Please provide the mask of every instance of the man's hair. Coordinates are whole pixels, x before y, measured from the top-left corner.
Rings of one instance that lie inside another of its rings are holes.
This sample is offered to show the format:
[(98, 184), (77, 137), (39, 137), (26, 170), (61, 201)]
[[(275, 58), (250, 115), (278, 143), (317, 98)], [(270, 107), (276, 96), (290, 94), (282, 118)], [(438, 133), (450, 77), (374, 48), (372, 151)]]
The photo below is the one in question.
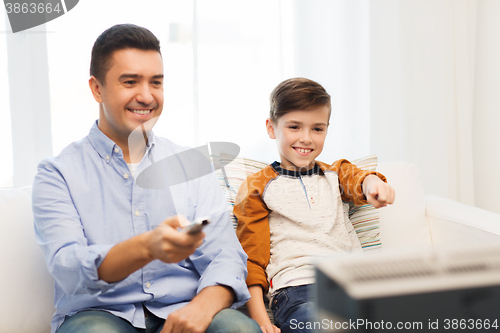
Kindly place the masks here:
[(330, 96), (320, 84), (314, 81), (304, 78), (291, 78), (280, 83), (272, 92), (270, 96), (270, 118), (275, 124), (280, 117), (289, 112), (299, 110), (309, 110), (325, 106), (329, 107), (329, 117), (331, 110), (331, 101)]
[(106, 30), (98, 37), (93, 46), (91, 55), (90, 74), (95, 77), (104, 85), (105, 77), (111, 66), (111, 59), (114, 51), (131, 48), (143, 50), (154, 50), (161, 54), (159, 41), (152, 32), (145, 28), (131, 24), (119, 24), (111, 27)]

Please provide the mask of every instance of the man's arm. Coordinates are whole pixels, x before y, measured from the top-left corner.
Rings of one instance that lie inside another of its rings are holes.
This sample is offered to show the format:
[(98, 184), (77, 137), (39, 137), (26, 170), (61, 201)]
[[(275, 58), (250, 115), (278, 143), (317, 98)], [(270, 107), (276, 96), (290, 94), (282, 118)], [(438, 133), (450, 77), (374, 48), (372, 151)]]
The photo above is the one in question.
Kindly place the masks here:
[(234, 301), (235, 295), (231, 288), (223, 286), (210, 286), (201, 290), (201, 292), (197, 294), (190, 303), (178, 310), (170, 314), (166, 320), (163, 329), (160, 333), (167, 333), (179, 331), (198, 332), (205, 332), (215, 315), (224, 308), (229, 308)]
[(46, 159), (39, 164), (37, 174), (34, 180), (32, 196), (32, 206), (36, 240), (43, 252), (48, 269), (60, 287), (67, 295), (71, 296), (79, 294), (105, 292), (113, 286), (98, 278), (97, 268), (103, 261), (113, 244), (89, 244), (85, 234), (83, 226), (69, 190), (68, 185), (58, 168), (54, 164), (53, 159)]
[(185, 233), (179, 232), (175, 229), (181, 226), (179, 219), (183, 217), (175, 216), (167, 219), (156, 228), (150, 231), (131, 238), (112, 247), (99, 267), (98, 270), (99, 279), (111, 283), (121, 281), (137, 270), (143, 267), (150, 262), (156, 259), (160, 260), (166, 263), (175, 263), (185, 259), (195, 252), (196, 248), (202, 244), (204, 236), (202, 232), (192, 235)]
[(42, 162), (33, 185), (33, 210), (37, 242), (41, 245), (49, 270), (63, 290), (69, 295), (88, 293), (105, 292), (112, 287), (111, 283), (123, 280), (137, 270), (156, 259), (166, 262), (178, 262), (188, 257), (203, 241), (204, 234), (190, 235), (179, 232), (175, 229), (185, 222), (178, 221), (180, 217), (171, 217), (152, 230), (128, 239), (119, 243), (89, 244), (67, 184), (58, 170), (49, 163)]

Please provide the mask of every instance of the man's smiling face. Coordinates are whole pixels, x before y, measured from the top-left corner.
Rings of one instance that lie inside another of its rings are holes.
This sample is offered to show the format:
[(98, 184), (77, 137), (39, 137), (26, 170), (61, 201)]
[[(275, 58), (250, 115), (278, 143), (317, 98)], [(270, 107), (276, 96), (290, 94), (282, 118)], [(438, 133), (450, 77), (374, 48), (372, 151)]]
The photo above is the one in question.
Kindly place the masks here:
[(159, 116), (162, 112), (164, 99), (163, 94), (163, 65), (160, 53), (152, 50), (143, 50), (128, 48), (113, 52), (110, 69), (106, 74), (104, 84), (92, 77), (90, 81), (95, 100), (100, 103), (99, 120), (98, 125), (101, 131), (116, 143), (123, 148), (127, 143), (129, 134), (136, 128), (147, 121)]
[(266, 123), (267, 129), (270, 138), (275, 139), (281, 159), (281, 166), (286, 169), (292, 170), (309, 169), (314, 166), (316, 158), (322, 151), (327, 132), (329, 121), (329, 107), (324, 106), (309, 110), (302, 110), (292, 111), (285, 114), (278, 119), (276, 125), (269, 118)]

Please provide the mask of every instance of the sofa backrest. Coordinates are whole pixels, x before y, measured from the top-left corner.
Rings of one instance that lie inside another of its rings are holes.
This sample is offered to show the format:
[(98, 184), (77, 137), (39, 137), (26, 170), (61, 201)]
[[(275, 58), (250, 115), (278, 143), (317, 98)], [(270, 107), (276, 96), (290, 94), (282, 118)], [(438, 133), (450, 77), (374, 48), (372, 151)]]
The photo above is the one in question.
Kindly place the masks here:
[(35, 241), (33, 219), (31, 204), (31, 186), (19, 188), (9, 189), (0, 189), (0, 211), (3, 215), (0, 219), (0, 267), (1, 271), (0, 278), (0, 333), (41, 333), (50, 332), (50, 323), (54, 312), (53, 301), (54, 280), (47, 270), (41, 250)]
[[(48, 272), (40, 249), (35, 240), (31, 207), (31, 186), (13, 189), (0, 189), (0, 211), (4, 213), (0, 223), (0, 265), (1, 269), (0, 280), (0, 332), (33, 333), (49, 332), (51, 318), (54, 311), (53, 304), (53, 290), (54, 280)], [(396, 249), (413, 245), (426, 245), (432, 243), (429, 226), (425, 212), (424, 194), (418, 169), (415, 165), (404, 162), (388, 162), (379, 164), (378, 171), (385, 175), (390, 183), (396, 190), (396, 199), (395, 204), (379, 210), (380, 218), (380, 228), (382, 239), (382, 249)], [(233, 176), (234, 170), (228, 169), (229, 177)], [(226, 185), (221, 181), (221, 187)]]
[[(413, 246), (424, 246), (432, 244), (430, 227), (426, 216), (424, 192), (419, 171), (416, 165), (406, 162), (395, 161), (391, 162), (379, 163), (376, 170), (387, 176), (389, 184), (396, 190), (396, 199), (394, 204), (377, 211), (380, 221), (381, 248), (387, 250), (393, 250), (404, 247)], [(223, 173), (221, 168), (216, 171), (221, 188), (226, 196), (231, 212), (234, 204), (236, 194), (240, 184), (247, 176), (258, 171), (267, 165), (267, 163), (252, 160), (239, 157), (235, 159), (231, 156), (225, 156), (221, 154), (220, 158), (212, 155), (214, 165), (221, 163), (225, 165)], [(377, 165), (376, 156), (369, 156), (362, 159), (351, 161), (359, 166), (366, 168), (372, 162)], [(232, 216), (234, 226), (236, 227), (236, 219)], [(369, 210), (360, 214), (371, 214)]]
[(379, 163), (377, 171), (378, 171), (386, 176), (389, 184), (395, 189), (395, 204), (379, 209), (380, 223), (382, 242), (382, 248), (388, 250), (394, 250), (407, 247), (431, 245), (432, 241), (430, 228), (426, 213), (425, 199), (419, 171), (416, 165), (406, 162), (397, 161), (391, 162)]

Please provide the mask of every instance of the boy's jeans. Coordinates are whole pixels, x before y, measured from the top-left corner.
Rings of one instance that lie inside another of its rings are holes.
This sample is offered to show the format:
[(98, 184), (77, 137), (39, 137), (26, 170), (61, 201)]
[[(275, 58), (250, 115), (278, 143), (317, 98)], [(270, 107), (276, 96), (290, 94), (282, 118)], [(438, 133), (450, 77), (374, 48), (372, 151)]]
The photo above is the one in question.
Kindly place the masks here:
[(274, 317), (275, 325), (280, 328), (282, 333), (306, 333), (313, 332), (313, 330), (307, 328), (314, 326), (313, 302), (310, 291), (311, 285), (301, 285), (280, 289), (274, 297), (271, 305), (271, 309)]

